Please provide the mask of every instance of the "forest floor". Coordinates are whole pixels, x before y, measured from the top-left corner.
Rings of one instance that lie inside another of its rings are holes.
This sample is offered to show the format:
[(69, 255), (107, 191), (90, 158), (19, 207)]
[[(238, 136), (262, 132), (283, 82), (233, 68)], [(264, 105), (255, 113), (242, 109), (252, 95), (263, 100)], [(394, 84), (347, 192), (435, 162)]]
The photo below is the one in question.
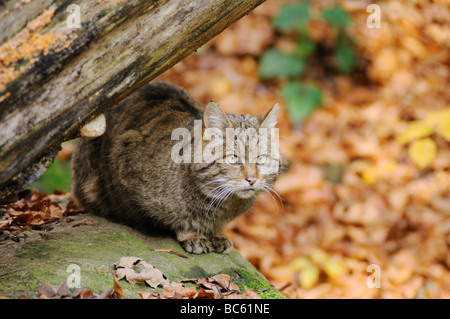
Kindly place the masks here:
[[(290, 162), (290, 169), (277, 183), (275, 189), (283, 198), (283, 203), (275, 203), (269, 194), (261, 197), (251, 211), (233, 222), (226, 230), (237, 249), (289, 298), (450, 298), (450, 90), (450, 49), (450, 7), (443, 1), (421, 1), (417, 3), (402, 1), (383, 2), (381, 28), (373, 29), (366, 27), (368, 1), (338, 1), (351, 16), (352, 24), (346, 28), (354, 40), (358, 59), (357, 70), (346, 75), (328, 71), (326, 65), (330, 57), (313, 56), (304, 73), (303, 79), (320, 87), (324, 104), (300, 125), (293, 125), (286, 110), (286, 104), (279, 93), (284, 80), (261, 80), (258, 75), (258, 60), (267, 48), (273, 47), (288, 53), (295, 45), (293, 38), (274, 31), (272, 22), (286, 1), (268, 1), (189, 57), (158, 78), (180, 85), (202, 102), (216, 101), (229, 113), (262, 114), (278, 101), (282, 108), (279, 120), (281, 151)], [(335, 36), (322, 21), (312, 21), (308, 27), (309, 36), (324, 42)], [(318, 1), (310, 5), (316, 8), (328, 6), (335, 1)], [(427, 125), (437, 119), (442, 122), (439, 126)]]
[[(279, 123), (281, 152), (290, 161), (290, 169), (277, 181), (275, 189), (284, 201), (277, 201), (268, 194), (261, 196), (251, 210), (231, 223), (225, 230), (240, 253), (289, 298), (450, 298), (450, 91), (447, 86), (450, 81), (450, 7), (445, 1), (382, 1), (381, 28), (368, 28), (367, 23), (369, 1), (315, 1), (310, 4), (314, 13), (337, 2), (351, 15), (352, 23), (345, 28), (353, 40), (358, 58), (355, 70), (347, 74), (337, 72), (331, 67), (333, 60), (327, 52), (320, 52), (310, 57), (302, 76), (303, 81), (316, 85), (321, 91), (322, 105), (300, 124), (293, 124), (287, 109), (287, 104), (279, 93), (286, 79), (259, 79), (259, 60), (266, 50), (272, 48), (288, 53), (295, 49), (296, 41), (293, 36), (273, 30), (273, 21), (286, 1), (269, 0), (187, 58), (157, 78), (182, 86), (202, 103), (217, 102), (229, 113), (260, 115), (279, 101), (281, 108)], [(307, 30), (309, 38), (324, 44), (334, 42), (336, 35), (320, 18), (309, 22)]]

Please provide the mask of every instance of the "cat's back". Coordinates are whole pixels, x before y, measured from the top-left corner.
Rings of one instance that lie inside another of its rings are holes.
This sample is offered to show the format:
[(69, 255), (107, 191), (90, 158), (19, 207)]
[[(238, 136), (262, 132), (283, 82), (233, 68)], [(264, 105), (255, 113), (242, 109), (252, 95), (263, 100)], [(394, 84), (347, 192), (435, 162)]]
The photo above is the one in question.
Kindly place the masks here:
[[(138, 130), (144, 126), (149, 126), (158, 127), (159, 130), (172, 130), (174, 126), (179, 125), (187, 124), (194, 119), (201, 119), (204, 110), (204, 106), (191, 97), (185, 90), (169, 83), (163, 82), (150, 82), (139, 89), (107, 112), (107, 133), (112, 133), (117, 132), (117, 129), (124, 131), (133, 129)], [(108, 123), (110, 128), (117, 127), (114, 131), (108, 131)]]
[(110, 211), (112, 207), (119, 207), (125, 204), (123, 199), (130, 196), (124, 192), (131, 189), (139, 192), (143, 178), (152, 180), (155, 185), (161, 178), (161, 174), (168, 174), (170, 169), (171, 133), (176, 128), (193, 126), (194, 120), (202, 118), (204, 106), (197, 102), (183, 89), (165, 82), (152, 82), (145, 85), (136, 91), (106, 112), (106, 132), (101, 136), (93, 140), (78, 139), (72, 162), (73, 180), (72, 189), (80, 204), (87, 209), (103, 212)]

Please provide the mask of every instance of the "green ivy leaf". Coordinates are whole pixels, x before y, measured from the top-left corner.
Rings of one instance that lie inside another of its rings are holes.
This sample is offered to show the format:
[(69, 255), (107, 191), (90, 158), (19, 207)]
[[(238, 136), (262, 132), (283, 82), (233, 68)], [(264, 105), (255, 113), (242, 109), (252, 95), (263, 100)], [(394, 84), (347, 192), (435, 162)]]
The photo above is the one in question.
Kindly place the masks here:
[(326, 21), (330, 23), (333, 27), (338, 28), (344, 27), (349, 25), (351, 21), (349, 14), (348, 14), (339, 4), (334, 7), (330, 9), (326, 10), (323, 11), (322, 16)]
[(346, 73), (352, 71), (356, 64), (357, 56), (351, 39), (347, 35), (340, 33), (337, 42), (335, 50), (335, 57), (337, 65), (340, 71)]
[(280, 12), (278, 16), (274, 19), (273, 24), (275, 29), (284, 31), (296, 29), (301, 30), (305, 28), (310, 19), (309, 10), (309, 3), (305, 2), (300, 2), (298, 3), (288, 4), (283, 7)]
[(302, 58), (306, 58), (312, 55), (316, 49), (316, 43), (312, 41), (305, 35), (303, 35), (298, 42), (297, 47), (296, 54), (300, 56)]
[(282, 87), (281, 94), (285, 100), (287, 104), (287, 110), (289, 115), (291, 119), (295, 124), (299, 124), (303, 122), (316, 108), (322, 104), (322, 96), (321, 92), (317, 87), (310, 85), (303, 84), (296, 82), (291, 82)]
[(303, 60), (298, 58), (298, 57), (287, 55), (275, 49), (268, 49), (262, 56), (260, 60), (259, 67), (259, 74), (261, 78), (280, 77), (292, 77), (301, 75), (304, 69), (305, 65)]
[(352, 46), (338, 46), (336, 49), (335, 56), (338, 67), (341, 72), (348, 73), (354, 68), (356, 60), (356, 54)]

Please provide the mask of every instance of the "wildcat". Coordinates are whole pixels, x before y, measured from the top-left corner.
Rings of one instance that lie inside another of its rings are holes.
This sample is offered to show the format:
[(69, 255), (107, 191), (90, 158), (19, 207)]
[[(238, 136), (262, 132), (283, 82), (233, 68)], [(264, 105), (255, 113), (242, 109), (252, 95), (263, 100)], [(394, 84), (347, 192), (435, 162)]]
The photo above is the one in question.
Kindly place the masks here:
[[(231, 153), (223, 144), (223, 155), (210, 162), (177, 163), (173, 159), (173, 149), (178, 141), (172, 139), (172, 132), (178, 128), (184, 128), (194, 134), (194, 123), (202, 122), (202, 130), (209, 128), (225, 132), (227, 128), (241, 128), (243, 133), (246, 129), (271, 128), (275, 127), (278, 110), (278, 103), (267, 113), (258, 117), (226, 114), (218, 105), (212, 102), (205, 107), (194, 99), (184, 90), (171, 84), (162, 82), (151, 82), (136, 91), (106, 112), (106, 132), (96, 139), (78, 139), (72, 159), (72, 169), (73, 175), (72, 190), (78, 203), (85, 209), (102, 215), (116, 217), (133, 224), (145, 223), (160, 224), (174, 232), (178, 241), (187, 252), (197, 254), (212, 252), (227, 253), (232, 249), (232, 244), (223, 232), (223, 227), (230, 221), (250, 208), (259, 193), (270, 191), (280, 172), (284, 170), (285, 164), (276, 145), (270, 149), (270, 154), (256, 154), (256, 162), (249, 161), (247, 144), (256, 137), (244, 138), (239, 131), (232, 138), (242, 147)], [(277, 170), (263, 174), (262, 170), (270, 163), (276, 165)], [(204, 149), (209, 141), (203, 140), (200, 145)]]

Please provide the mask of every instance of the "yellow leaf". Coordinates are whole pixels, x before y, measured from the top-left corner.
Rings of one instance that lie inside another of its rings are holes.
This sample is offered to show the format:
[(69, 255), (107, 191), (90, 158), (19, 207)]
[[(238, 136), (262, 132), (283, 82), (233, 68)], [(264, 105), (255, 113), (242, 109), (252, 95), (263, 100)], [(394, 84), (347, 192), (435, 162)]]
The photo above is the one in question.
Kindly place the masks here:
[(448, 108), (443, 110), (431, 112), (427, 115), (424, 121), (430, 126), (435, 128), (436, 133), (446, 140), (450, 142), (450, 108)]
[(387, 173), (388, 173), (392, 172), (396, 170), (398, 166), (397, 162), (390, 160), (384, 163), (380, 166), (380, 172)]
[(396, 170), (398, 166), (397, 162), (390, 160), (389, 160), (376, 165), (370, 165), (364, 168), (361, 172), (361, 177), (364, 183), (368, 185), (372, 184), (380, 178), (385, 178), (389, 176), (389, 173), (391, 173)]
[(436, 128), (436, 133), (447, 141), (449, 141), (450, 143), (450, 121), (448, 122), (443, 122), (439, 124)]
[(299, 274), (299, 283), (302, 288), (308, 289), (312, 287), (318, 281), (320, 272), (319, 268), (314, 265), (311, 264), (303, 269)]
[(331, 258), (329, 261), (324, 264), (323, 269), (326, 274), (332, 279), (335, 279), (339, 277), (343, 272), (345, 268), (345, 264), (344, 263), (341, 259), (335, 258)]
[(310, 265), (312, 265), (311, 264), (310, 260), (305, 257), (299, 257), (292, 261), (288, 266), (291, 270), (296, 271), (302, 270), (303, 269)]
[(424, 121), (430, 126), (437, 126), (442, 124), (440, 123), (450, 123), (450, 107), (446, 109), (437, 111), (429, 112), (425, 118)]
[(432, 134), (433, 133), (433, 129), (432, 125), (430, 125), (428, 121), (411, 121), (413, 122), (409, 122), (407, 130), (401, 134), (396, 138), (396, 141), (401, 144), (405, 144), (417, 139), (426, 137)]
[(316, 264), (323, 264), (327, 262), (330, 258), (330, 256), (325, 251), (318, 249), (311, 255), (311, 260)]
[(426, 139), (421, 139), (413, 142), (409, 147), (408, 152), (411, 159), (416, 166), (422, 169), (429, 165), (437, 156), (437, 147), (434, 141), (429, 138), (424, 138)]
[(373, 166), (369, 166), (362, 171), (361, 176), (363, 181), (368, 185), (370, 185), (374, 183), (377, 179), (378, 175), (378, 171), (377, 167)]

